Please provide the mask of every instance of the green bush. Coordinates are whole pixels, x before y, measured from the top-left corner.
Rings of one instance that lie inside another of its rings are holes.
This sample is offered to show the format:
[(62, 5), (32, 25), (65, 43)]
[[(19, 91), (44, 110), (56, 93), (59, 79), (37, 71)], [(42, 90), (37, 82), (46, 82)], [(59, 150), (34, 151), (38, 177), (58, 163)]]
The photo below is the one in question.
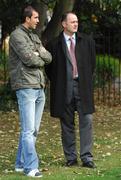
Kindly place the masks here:
[(8, 84), (2, 84), (4, 85), (0, 84), (0, 111), (6, 111), (17, 110), (17, 103), (16, 98), (15, 91), (12, 91), (10, 86), (10, 82), (6, 83)]
[(0, 52), (0, 80), (4, 82), (5, 83), (8, 79), (8, 56), (2, 49)]
[(115, 78), (120, 76), (121, 72), (121, 65), (120, 60), (111, 56), (107, 55), (100, 55), (96, 57), (96, 66), (95, 77), (95, 81), (94, 83), (96, 87), (104, 87), (107, 83), (112, 82), (113, 82), (113, 81)]

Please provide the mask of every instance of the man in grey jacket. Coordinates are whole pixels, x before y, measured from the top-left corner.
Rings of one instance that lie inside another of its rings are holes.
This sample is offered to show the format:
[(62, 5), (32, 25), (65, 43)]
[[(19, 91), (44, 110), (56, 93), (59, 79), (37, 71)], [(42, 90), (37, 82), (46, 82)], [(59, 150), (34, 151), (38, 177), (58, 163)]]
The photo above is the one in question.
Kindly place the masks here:
[(15, 167), (15, 171), (20, 172), (24, 171), (27, 176), (34, 177), (41, 177), (42, 175), (38, 168), (39, 164), (38, 158), (36, 150), (35, 145), (37, 134), (39, 130), (41, 119), (44, 107), (45, 101), (45, 97), (44, 90), (45, 82), (43, 72), (44, 66), (51, 62), (52, 57), (50, 53), (43, 47), (41, 42), (38, 36), (32, 32), (32, 28), (34, 30), (39, 22), (39, 14), (33, 7), (29, 6), (24, 9), (23, 16), (23, 20), (22, 24), (17, 27), (10, 35), (9, 48), (10, 49), (9, 56), (9, 67), (11, 83), (12, 89), (16, 91), (19, 109), (21, 129), (19, 144), (16, 161)]

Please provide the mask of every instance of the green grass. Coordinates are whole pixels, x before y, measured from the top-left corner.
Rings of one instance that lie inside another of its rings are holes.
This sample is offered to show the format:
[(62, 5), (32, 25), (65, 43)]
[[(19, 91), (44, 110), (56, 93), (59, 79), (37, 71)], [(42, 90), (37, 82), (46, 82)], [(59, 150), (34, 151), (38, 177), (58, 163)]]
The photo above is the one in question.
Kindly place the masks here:
[[(41, 160), (40, 168), (43, 174), (42, 180), (116, 180), (121, 179), (121, 127), (121, 107), (112, 107), (112, 108), (100, 106), (96, 106), (96, 112), (94, 115), (94, 149), (93, 147), (94, 160), (98, 168), (94, 169), (83, 168), (81, 165), (81, 161), (79, 157), (79, 139), (78, 132), (79, 134), (78, 125), (78, 116), (76, 116), (76, 130), (77, 140), (78, 162), (79, 162), (78, 166), (68, 168), (64, 166), (65, 161), (64, 158), (60, 135), (61, 134), (59, 121), (50, 117), (48, 112), (44, 112), (40, 130), (39, 136), (37, 140), (37, 149), (39, 157)], [(0, 175), (0, 180), (30, 180), (34, 179), (24, 176), (23, 174), (15, 173), (14, 170), (15, 157), (18, 143), (19, 132), (18, 113), (14, 111), (12, 112), (2, 112), (1, 110), (0, 115)]]
[[(108, 170), (106, 171), (105, 169), (101, 171), (99, 170), (82, 170), (82, 168), (73, 168), (67, 169), (56, 167), (51, 167), (50, 169), (52, 173), (47, 172), (43, 173), (45, 175), (40, 179), (45, 180), (81, 180), (79, 179), (86, 180), (116, 180), (121, 179), (121, 168), (117, 168), (115, 169), (113, 168), (108, 171)], [(7, 180), (25, 180), (30, 179), (28, 180), (34, 179), (22, 175), (21, 173), (20, 175), (14, 174), (10, 174), (9, 172), (9, 175), (7, 175), (0, 177), (0, 179)]]

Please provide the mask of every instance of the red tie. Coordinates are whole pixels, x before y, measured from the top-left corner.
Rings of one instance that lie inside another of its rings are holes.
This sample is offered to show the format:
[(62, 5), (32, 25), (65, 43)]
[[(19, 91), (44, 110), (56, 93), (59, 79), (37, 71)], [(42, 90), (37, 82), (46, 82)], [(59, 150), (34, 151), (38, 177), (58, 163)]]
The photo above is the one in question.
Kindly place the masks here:
[(73, 68), (73, 78), (76, 78), (78, 75), (77, 64), (75, 54), (75, 45), (72, 38), (68, 39), (70, 40), (70, 50), (69, 51), (70, 55)]

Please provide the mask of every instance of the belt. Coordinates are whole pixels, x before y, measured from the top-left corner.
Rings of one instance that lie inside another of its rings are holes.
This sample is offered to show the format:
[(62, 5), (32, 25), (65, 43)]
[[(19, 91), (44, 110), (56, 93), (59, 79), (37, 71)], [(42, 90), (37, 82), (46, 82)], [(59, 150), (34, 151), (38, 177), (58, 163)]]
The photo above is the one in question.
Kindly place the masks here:
[(77, 77), (72, 80), (77, 81), (80, 79)]

